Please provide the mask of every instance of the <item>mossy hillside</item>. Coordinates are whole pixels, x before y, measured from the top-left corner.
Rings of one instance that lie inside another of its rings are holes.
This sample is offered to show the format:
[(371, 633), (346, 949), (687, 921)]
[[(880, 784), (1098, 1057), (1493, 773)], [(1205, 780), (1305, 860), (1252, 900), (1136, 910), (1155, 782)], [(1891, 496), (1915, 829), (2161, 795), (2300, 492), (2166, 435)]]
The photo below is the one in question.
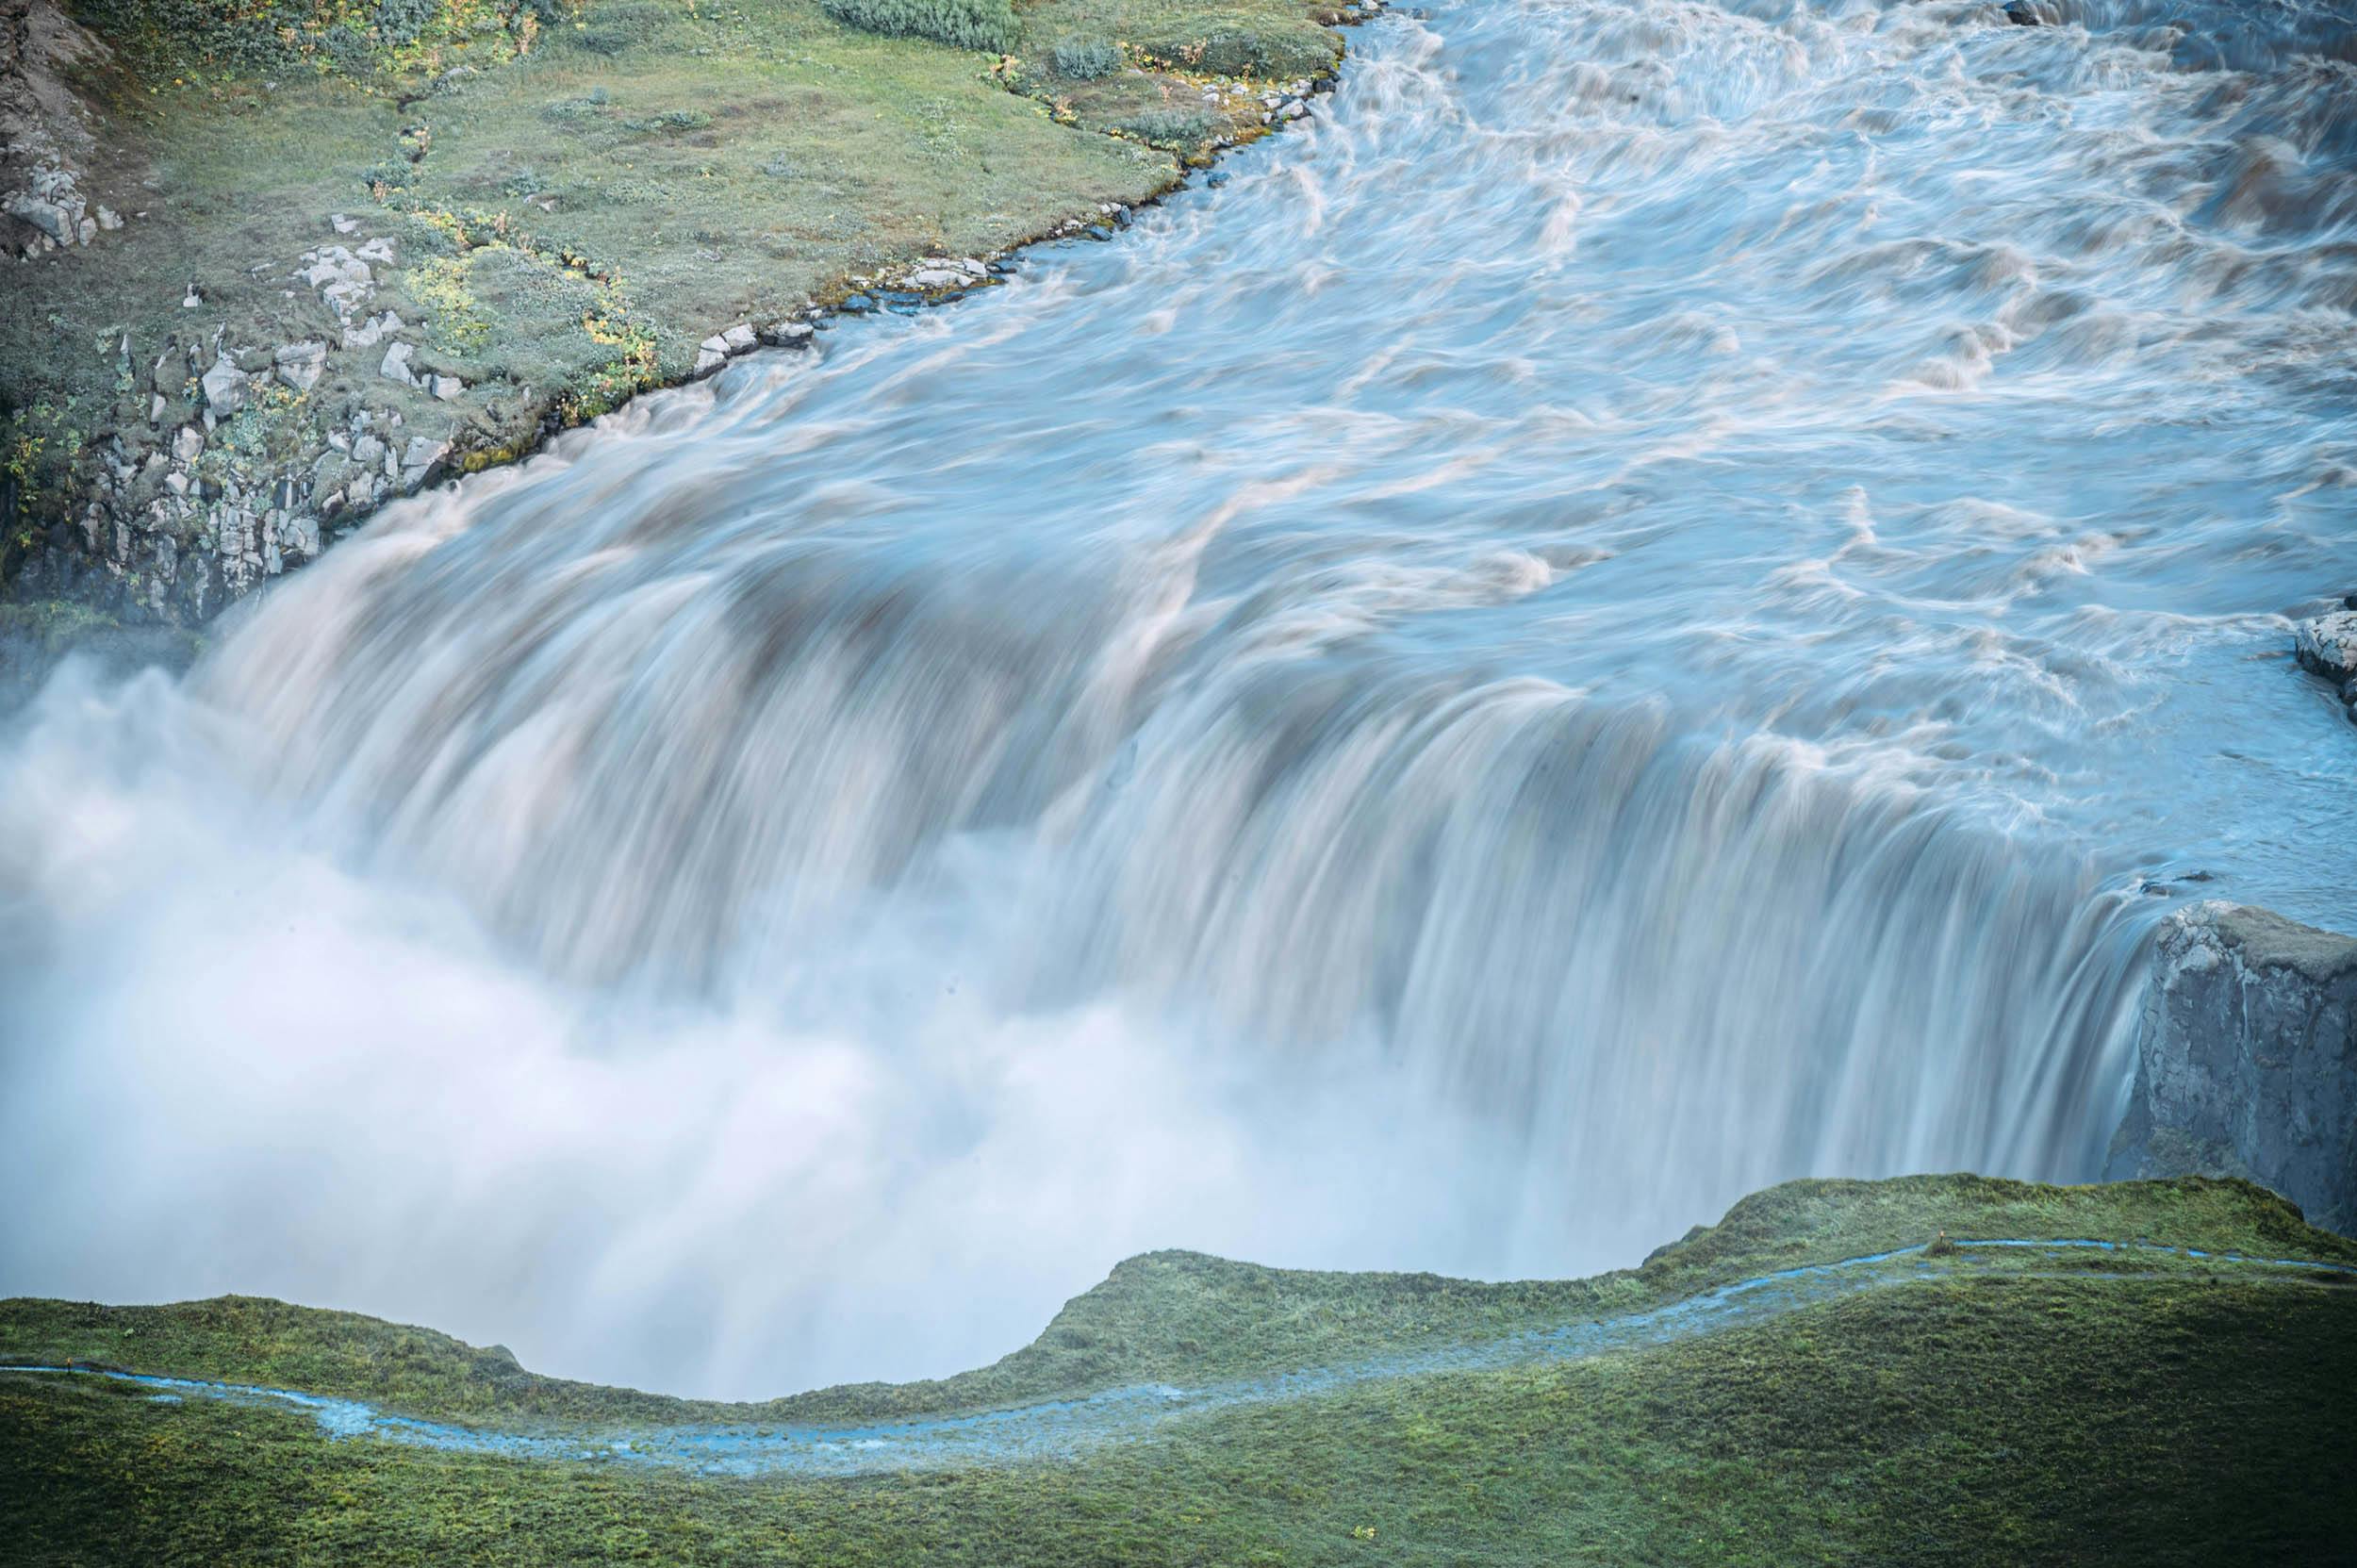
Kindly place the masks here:
[[(186, 565), (217, 546), (205, 509), (266, 496), (348, 528), (366, 508), (333, 509), (348, 479), (326, 443), (365, 412), (382, 431), (453, 442), (450, 466), (475, 467), (527, 451), (541, 435), (694, 373), (702, 339), (733, 322), (774, 321), (929, 255), (990, 255), (1164, 190), (1203, 149), (1120, 133), (1143, 109), (1201, 103), (1196, 81), (1128, 64), (1064, 95), (1024, 95), (1061, 39), (1137, 37), (1205, 43), (1249, 32), (1269, 60), (1333, 62), (1341, 44), (1301, 0), (1042, 1), (1022, 12), (1021, 57), (997, 57), (844, 25), (814, 0), (588, 0), (557, 8), (443, 0), (437, 22), (348, 61), (316, 41), (311, 25), (254, 28), (255, 19), (339, 15), (356, 7), (186, 3), (239, 18), (239, 31), (177, 35), (120, 18), (115, 62), (79, 84), (102, 115), (100, 146), (81, 184), (126, 217), (121, 230), (10, 266), (11, 310), (0, 315), (2, 577), (61, 548), (105, 555), (128, 599), (184, 619), (212, 614), (224, 595), (192, 588)], [(409, 322), (417, 371), (466, 382), (451, 399), (380, 375), (384, 346), (341, 347), (342, 320), (293, 275), (310, 248), (392, 239), (399, 261), (378, 265), (369, 306)], [(273, 349), (307, 339), (331, 346), (322, 377), (306, 390), (262, 387), (176, 493), (148, 458), (205, 412), (194, 376), (220, 350), (267, 382)], [(1190, 109), (1205, 136), (1260, 134), (1260, 99), (1232, 91), (1233, 113)], [(265, 34), (292, 53), (288, 69), (264, 70), (219, 37)]]
[[(1346, 1362), (1391, 1352), (1480, 1340), (1633, 1312), (1779, 1269), (1923, 1244), (1947, 1235), (2127, 1240), (2332, 1262), (2357, 1262), (2357, 1244), (2305, 1226), (2285, 1202), (2248, 1183), (2198, 1179), (2067, 1188), (1962, 1176), (1788, 1183), (1742, 1200), (1722, 1222), (1658, 1253), (1641, 1267), (1580, 1280), (1482, 1283), (1425, 1275), (1282, 1270), (1179, 1251), (1134, 1257), (1061, 1311), (1036, 1341), (987, 1367), (930, 1382), (846, 1385), (749, 1405), (683, 1399), (536, 1376), (502, 1349), (479, 1349), (432, 1330), (246, 1296), (142, 1308), (25, 1299), (0, 1302), (0, 1359), (25, 1362), (78, 1361), (363, 1398), (390, 1411), (428, 1417), (591, 1428), (644, 1424), (848, 1421), (989, 1408), (1153, 1381), (1191, 1384)], [(2095, 1253), (2087, 1263), (2198, 1278), (2199, 1265)]]
[[(2222, 1272), (2121, 1279), (1963, 1275), (1899, 1285), (1681, 1344), (1511, 1371), (1405, 1378), (1316, 1398), (1196, 1415), (1071, 1461), (827, 1481), (723, 1478), (616, 1463), (534, 1463), (442, 1454), (372, 1442), (328, 1443), (297, 1412), (202, 1401), (161, 1407), (123, 1384), (0, 1377), (0, 1532), (25, 1562), (669, 1563), (1729, 1563), (2311, 1562), (2339, 1560), (2357, 1521), (2357, 1290), (2318, 1278), (2258, 1283)], [(2233, 1223), (2233, 1191), (2146, 1194)], [(2243, 1242), (2282, 1234), (2282, 1215), (2257, 1214)], [(1840, 1207), (1836, 1194), (1788, 1195), (1784, 1207)], [(1921, 1192), (1876, 1208), (1912, 1212)]]

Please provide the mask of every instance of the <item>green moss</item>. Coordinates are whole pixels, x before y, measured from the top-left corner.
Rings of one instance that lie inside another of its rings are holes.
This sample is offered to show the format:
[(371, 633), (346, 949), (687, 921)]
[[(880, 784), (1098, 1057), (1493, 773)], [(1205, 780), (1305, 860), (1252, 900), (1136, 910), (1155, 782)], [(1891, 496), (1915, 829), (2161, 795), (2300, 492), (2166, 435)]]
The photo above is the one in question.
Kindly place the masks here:
[[(1069, 1564), (2311, 1562), (2338, 1560), (2357, 1524), (2357, 1288), (2298, 1279), (2263, 1284), (2186, 1265), (2131, 1279), (1998, 1270), (1931, 1276), (1698, 1340), (1509, 1371), (1401, 1378), (1327, 1396), (1195, 1415), (1075, 1461), (831, 1480), (736, 1479), (609, 1463), (529, 1463), (321, 1438), (302, 1414), (203, 1401), (162, 1407), (118, 1384), (0, 1377), (0, 1535), (25, 1562)], [(2303, 1228), (2287, 1206), (2236, 1182), (2060, 1189), (1953, 1178), (1889, 1183), (1804, 1183), (1765, 1193), (1638, 1271), (1574, 1284), (1483, 1286), (1417, 1276), (1302, 1275), (1167, 1252), (1133, 1262), (1063, 1312), (1032, 1355), (1183, 1353), (1198, 1370), (1314, 1346), (1398, 1345), (1595, 1299), (1629, 1300), (1733, 1269), (1932, 1234), (2160, 1235), (2219, 1246), (2346, 1259), (2350, 1244)], [(19, 1302), (0, 1310), (0, 1346), (65, 1335), (144, 1364), (209, 1357), (202, 1370), (494, 1392), (536, 1383), (505, 1356), (417, 1330), (258, 1301), (108, 1310)], [(609, 1390), (582, 1390), (582, 1411), (661, 1421), (701, 1408)]]

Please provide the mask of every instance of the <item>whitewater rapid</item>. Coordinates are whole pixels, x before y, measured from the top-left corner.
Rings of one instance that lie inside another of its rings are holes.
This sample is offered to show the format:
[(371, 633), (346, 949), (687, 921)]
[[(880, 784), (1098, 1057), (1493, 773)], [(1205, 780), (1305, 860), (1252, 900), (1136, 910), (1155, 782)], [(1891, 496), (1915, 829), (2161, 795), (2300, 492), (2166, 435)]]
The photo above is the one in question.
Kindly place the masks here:
[(240, 1290), (430, 1323), (557, 1373), (721, 1395), (958, 1369), (1011, 1349), (1123, 1254), (1177, 1245), (1286, 1264), (1558, 1274), (1624, 1263), (1775, 1179), (1952, 1168), (2088, 1178), (2118, 1116), (2151, 922), (2186, 892), (2220, 893), (2349, 928), (2351, 736), (2329, 693), (2286, 670), (2287, 615), (2357, 581), (2357, 73), (2346, 11), (2316, 6), (2067, 6), (2066, 26), (2011, 27), (1992, 6), (1494, 2), (1371, 25), (1322, 114), (1102, 243), (1035, 252), (1011, 286), (918, 320), (865, 322), (638, 404), (526, 464), (394, 505), (225, 630), (185, 683), (62, 674), (0, 751), (0, 939), (11, 956), (0, 1103), (0, 1292), (143, 1300)]

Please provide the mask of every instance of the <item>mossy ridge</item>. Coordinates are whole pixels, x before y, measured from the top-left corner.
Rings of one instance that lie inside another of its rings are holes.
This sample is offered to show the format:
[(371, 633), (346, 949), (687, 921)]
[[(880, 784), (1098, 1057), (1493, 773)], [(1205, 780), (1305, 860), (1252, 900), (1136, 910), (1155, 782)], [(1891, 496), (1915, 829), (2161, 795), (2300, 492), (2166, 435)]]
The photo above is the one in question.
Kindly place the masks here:
[(754, 1404), (690, 1400), (532, 1375), (502, 1348), (480, 1349), (429, 1329), (238, 1296), (160, 1307), (114, 1307), (29, 1299), (0, 1302), (0, 1359), (84, 1362), (360, 1398), (391, 1411), (430, 1418), (585, 1428), (706, 1422), (847, 1422), (998, 1407), (1146, 1382), (1193, 1383), (1340, 1363), (1390, 1351), (1475, 1340), (1631, 1312), (1767, 1272), (1927, 1243), (1938, 1235), (2152, 1241), (2173, 1246), (2357, 1263), (2357, 1244), (2306, 1226), (2289, 1203), (2248, 1182), (2198, 1179), (2067, 1187), (1955, 1176), (1790, 1182), (1741, 1200), (1722, 1222), (1658, 1252), (1642, 1266), (1581, 1280), (1484, 1283), (1424, 1275), (1281, 1270), (1176, 1250), (1133, 1257), (1060, 1312), (1037, 1340), (989, 1366), (934, 1381), (839, 1386)]
[(208, 1401), (161, 1407), (123, 1384), (0, 1377), (0, 1536), (24, 1563), (684, 1564), (1315, 1564), (2301, 1562), (2342, 1560), (2357, 1517), (2357, 1289), (2190, 1279), (2061, 1280), (2002, 1276), (1913, 1282), (1681, 1344), (1514, 1370), (1411, 1378), (1173, 1422), (1151, 1443), (1109, 1445), (1082, 1461), (830, 1480), (720, 1478), (618, 1462), (528, 1462), (321, 1437), (303, 1413)]

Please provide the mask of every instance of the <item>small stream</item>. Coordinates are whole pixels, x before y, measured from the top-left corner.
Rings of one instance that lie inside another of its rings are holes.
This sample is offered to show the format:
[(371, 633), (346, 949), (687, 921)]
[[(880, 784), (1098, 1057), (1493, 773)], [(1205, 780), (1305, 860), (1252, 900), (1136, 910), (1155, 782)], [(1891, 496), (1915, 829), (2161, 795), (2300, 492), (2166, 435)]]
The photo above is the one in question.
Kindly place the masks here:
[[(1650, 1310), (1479, 1342), (1444, 1345), (1344, 1364), (1188, 1388), (1166, 1385), (1123, 1386), (1081, 1397), (984, 1411), (863, 1426), (804, 1427), (759, 1423), (664, 1427), (571, 1435), (453, 1425), (387, 1413), (364, 1402), (267, 1387), (87, 1367), (0, 1364), (0, 1375), (94, 1376), (152, 1390), (155, 1401), (168, 1405), (190, 1396), (285, 1407), (310, 1413), (327, 1440), (368, 1438), (444, 1451), (541, 1461), (602, 1461), (684, 1468), (708, 1474), (821, 1476), (1073, 1458), (1104, 1444), (1147, 1437), (1172, 1419), (1229, 1409), (1329, 1395), (1384, 1380), (1525, 1367), (1697, 1338), (1867, 1292), (1973, 1273), (1970, 1252), (2018, 1248), (2059, 1261), (2085, 1250), (2185, 1260), (2219, 1267), (2240, 1280), (2268, 1281), (2327, 1274), (2357, 1278), (2357, 1266), (2102, 1240), (2003, 1240), (1956, 1241), (1957, 1256), (1935, 1261), (1922, 1245), (1750, 1278)], [(2093, 1281), (2155, 1278), (2148, 1273), (2012, 1266), (1994, 1278)]]

